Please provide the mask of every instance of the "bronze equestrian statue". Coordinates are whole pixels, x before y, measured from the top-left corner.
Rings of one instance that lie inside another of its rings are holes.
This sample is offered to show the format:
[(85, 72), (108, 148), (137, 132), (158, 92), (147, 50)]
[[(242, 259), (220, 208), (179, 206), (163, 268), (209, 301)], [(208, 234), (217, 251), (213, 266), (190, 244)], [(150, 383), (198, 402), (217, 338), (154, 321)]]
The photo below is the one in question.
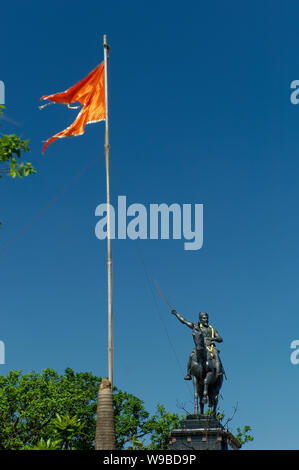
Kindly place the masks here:
[(183, 378), (190, 381), (193, 376), (194, 394), (194, 414), (198, 414), (198, 401), (200, 406), (200, 413), (203, 414), (204, 410), (204, 405), (209, 401), (208, 406), (212, 409), (213, 415), (216, 415), (219, 393), (223, 380), (224, 370), (219, 355), (219, 351), (215, 346), (215, 342), (219, 343), (223, 341), (222, 337), (218, 333), (213, 326), (209, 325), (209, 321), (208, 314), (204, 312), (199, 312), (199, 323), (189, 322), (173, 309), (170, 312), (175, 315), (182, 323), (192, 329), (192, 334), (195, 346), (189, 357), (187, 368), (187, 375)]

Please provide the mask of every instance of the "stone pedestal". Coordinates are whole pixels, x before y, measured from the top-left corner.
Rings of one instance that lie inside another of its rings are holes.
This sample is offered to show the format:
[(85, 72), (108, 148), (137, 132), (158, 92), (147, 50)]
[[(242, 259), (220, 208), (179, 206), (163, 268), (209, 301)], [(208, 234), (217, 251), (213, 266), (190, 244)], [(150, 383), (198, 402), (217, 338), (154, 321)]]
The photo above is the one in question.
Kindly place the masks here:
[(197, 414), (195, 415), (188, 415), (186, 420), (182, 421), (180, 428), (172, 430), (170, 434), (170, 450), (177, 450), (227, 450), (230, 448), (236, 450), (242, 446), (240, 444), (236, 439), (229, 431), (225, 430), (220, 422), (215, 417), (211, 416)]

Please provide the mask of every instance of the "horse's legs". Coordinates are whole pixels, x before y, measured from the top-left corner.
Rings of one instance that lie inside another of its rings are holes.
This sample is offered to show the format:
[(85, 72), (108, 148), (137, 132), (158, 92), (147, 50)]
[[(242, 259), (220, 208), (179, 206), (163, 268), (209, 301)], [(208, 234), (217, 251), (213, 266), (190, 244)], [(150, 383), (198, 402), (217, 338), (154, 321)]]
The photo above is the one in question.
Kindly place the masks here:
[(204, 404), (201, 398), (200, 403), (200, 414), (202, 414), (203, 416), (204, 412)]
[(221, 376), (219, 377), (218, 377), (212, 389), (212, 393), (213, 397), (212, 396), (213, 406), (213, 412), (214, 416), (216, 416), (218, 401), (219, 397), (219, 393), (222, 385), (223, 379), (223, 377)]
[(208, 371), (204, 380), (203, 398), (203, 403), (207, 403), (209, 385), (213, 377), (213, 373), (210, 371)]
[(218, 394), (216, 394), (213, 398), (213, 416), (217, 417), (216, 416), (218, 401)]
[(212, 408), (212, 415), (216, 417), (216, 414), (218, 402), (218, 392), (215, 388), (215, 384), (211, 384), (208, 391), (209, 404), (208, 405), (211, 410)]
[(203, 385), (201, 382), (199, 385), (199, 389), (200, 405), (200, 413), (203, 414), (204, 414), (204, 409), (203, 392)]
[(194, 414), (198, 414), (198, 383), (197, 378), (194, 374), (193, 376), (193, 380), (194, 394)]

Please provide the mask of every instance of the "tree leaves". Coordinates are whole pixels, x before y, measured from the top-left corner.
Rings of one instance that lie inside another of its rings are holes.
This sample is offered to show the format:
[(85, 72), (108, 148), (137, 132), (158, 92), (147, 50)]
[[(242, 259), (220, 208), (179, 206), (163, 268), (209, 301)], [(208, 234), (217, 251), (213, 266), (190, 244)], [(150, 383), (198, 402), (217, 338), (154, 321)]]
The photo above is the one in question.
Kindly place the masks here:
[[(94, 449), (96, 414), (98, 390), (102, 379), (89, 372), (75, 372), (68, 367), (61, 376), (52, 368), (48, 368), (39, 373), (33, 372), (22, 375), (21, 371), (12, 370), (5, 376), (0, 376), (0, 450), (9, 449), (13, 450), (28, 449), (42, 450), (61, 449), (72, 449), (85, 450)], [(142, 400), (135, 396), (114, 387), (113, 395), (115, 419), (116, 439), (116, 445), (118, 449), (154, 449), (159, 450), (168, 449), (169, 443), (169, 433), (171, 429), (178, 428), (183, 417), (175, 413), (169, 413), (162, 404), (158, 404), (154, 413), (150, 414), (145, 408)], [(251, 427), (245, 426), (242, 430), (238, 427), (236, 437), (242, 445), (254, 438), (249, 433)], [(224, 415), (219, 413), (219, 418), (223, 419)]]
[(64, 375), (60, 375), (52, 369), (45, 369), (41, 374), (33, 372), (21, 376), (21, 371), (11, 371), (5, 376), (0, 376), (0, 424), (1, 428), (0, 439), (0, 449), (20, 449), (27, 445), (36, 445), (42, 437), (46, 442), (49, 438), (57, 441), (57, 435), (54, 431), (52, 422), (57, 418), (56, 414), (74, 416), (78, 416), (84, 425), (76, 435), (76, 447), (82, 449), (89, 449), (93, 447), (95, 428), (96, 398), (99, 385), (101, 379), (87, 372), (75, 373), (68, 368)]
[[(16, 160), (21, 158), (22, 152), (30, 152), (29, 144), (29, 140), (23, 140), (19, 137), (13, 134), (9, 135), (1, 135), (0, 140), (0, 179), (4, 173), (14, 179), (17, 177), (22, 178), (37, 173), (31, 162), (24, 162), (20, 163)], [(0, 116), (3, 112), (4, 106), (0, 104)], [(1, 167), (4, 163), (4, 168)], [(2, 225), (0, 221), (0, 227)]]
[(253, 440), (254, 439), (252, 435), (248, 434), (251, 430), (251, 427), (247, 425), (245, 426), (244, 426), (242, 430), (238, 426), (237, 431), (236, 438), (240, 443), (242, 446), (248, 442)]
[[(22, 178), (25, 176), (36, 173), (36, 171), (30, 162), (26, 162), (18, 163), (17, 159), (21, 158), (23, 152), (30, 152), (29, 140), (23, 140), (19, 137), (13, 134), (9, 135), (2, 135), (0, 138), (0, 164), (4, 164), (7, 163), (8, 167), (5, 167), (2, 172), (13, 178), (17, 177)], [(0, 105), (0, 114), (2, 114), (4, 107)], [(1, 178), (1, 171), (0, 176)]]

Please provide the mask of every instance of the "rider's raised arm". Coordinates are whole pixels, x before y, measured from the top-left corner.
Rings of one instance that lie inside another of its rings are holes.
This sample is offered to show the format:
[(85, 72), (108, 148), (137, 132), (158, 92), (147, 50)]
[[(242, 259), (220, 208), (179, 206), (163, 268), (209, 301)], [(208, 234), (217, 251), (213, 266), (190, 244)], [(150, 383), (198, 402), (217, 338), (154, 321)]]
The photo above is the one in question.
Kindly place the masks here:
[(175, 311), (177, 310), (172, 310), (171, 313), (175, 315), (178, 319), (180, 322), (184, 324), (190, 328), (193, 328), (194, 327), (194, 323), (190, 322), (185, 319), (177, 312)]

